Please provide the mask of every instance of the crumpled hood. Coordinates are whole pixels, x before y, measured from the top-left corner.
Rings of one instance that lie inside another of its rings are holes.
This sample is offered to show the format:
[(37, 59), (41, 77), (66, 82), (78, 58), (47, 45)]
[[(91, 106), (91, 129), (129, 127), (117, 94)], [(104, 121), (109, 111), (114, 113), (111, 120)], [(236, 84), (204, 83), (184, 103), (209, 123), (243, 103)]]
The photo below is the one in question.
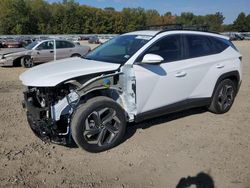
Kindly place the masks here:
[(90, 60), (89, 60), (76, 57), (74, 58), (69, 58), (43, 64), (30, 69), (21, 74), (19, 78), (25, 86), (47, 87), (51, 87), (55, 86), (64, 81), (77, 77), (91, 74), (95, 73), (99, 73), (103, 72), (116, 70), (118, 69), (120, 65), (118, 64), (108, 63)]
[(0, 51), (0, 55), (7, 55), (23, 52), (25, 52), (30, 51), (24, 48), (9, 48), (7, 49), (3, 49)]

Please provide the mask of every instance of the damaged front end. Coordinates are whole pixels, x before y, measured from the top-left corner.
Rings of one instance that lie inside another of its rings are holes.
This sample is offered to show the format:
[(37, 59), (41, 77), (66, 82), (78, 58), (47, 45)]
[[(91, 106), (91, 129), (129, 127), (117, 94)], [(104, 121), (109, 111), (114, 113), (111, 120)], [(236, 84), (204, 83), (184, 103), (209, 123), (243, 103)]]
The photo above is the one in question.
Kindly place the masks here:
[[(24, 94), (25, 98), (24, 102), (24, 106), (27, 110), (27, 118), (31, 128), (36, 135), (44, 141), (50, 141), (54, 143), (66, 145), (70, 145), (72, 140), (70, 130), (71, 118), (78, 105), (86, 102), (89, 98), (101, 95), (107, 96), (113, 99), (123, 107), (127, 113), (128, 122), (129, 121), (133, 120), (134, 108), (130, 108), (135, 105), (135, 92), (132, 96), (131, 93), (132, 83), (128, 88), (128, 79), (131, 78), (120, 72), (113, 73), (109, 73), (100, 75), (93, 75), (89, 77), (85, 77), (69, 80), (55, 87), (28, 87)], [(131, 82), (135, 82), (132, 78)]]
[(69, 133), (70, 111), (66, 114), (62, 114), (59, 119), (55, 119), (55, 106), (69, 94), (68, 88), (64, 86), (65, 87), (49, 88), (43, 88), (29, 87), (24, 93), (24, 106), (27, 110), (27, 116), (28, 122), (33, 132), (40, 138), (44, 141), (50, 141), (56, 143), (65, 145), (69, 143), (70, 141)]

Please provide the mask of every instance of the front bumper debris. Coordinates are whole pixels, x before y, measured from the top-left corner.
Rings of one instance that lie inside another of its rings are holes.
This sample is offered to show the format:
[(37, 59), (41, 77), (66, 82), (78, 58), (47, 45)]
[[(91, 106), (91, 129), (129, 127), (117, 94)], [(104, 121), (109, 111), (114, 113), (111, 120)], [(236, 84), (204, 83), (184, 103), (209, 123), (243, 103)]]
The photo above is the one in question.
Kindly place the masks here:
[(27, 119), (30, 127), (36, 136), (38, 137), (45, 142), (50, 142), (63, 145), (68, 145), (69, 143), (68, 135), (67, 137), (66, 135), (64, 136), (58, 135), (57, 131), (52, 129), (52, 127), (49, 127), (47, 122), (46, 122), (39, 120), (35, 120), (33, 116), (28, 111), (27, 114)]
[(27, 119), (30, 127), (36, 136), (38, 137), (45, 142), (50, 142), (63, 145), (67, 145), (71, 144), (71, 136), (69, 132), (69, 128), (68, 128), (66, 133), (60, 133), (60, 132), (57, 128), (57, 124), (50, 118), (44, 118), (48, 112), (49, 108), (39, 108), (34, 106), (32, 102), (27, 98), (29, 98), (28, 93), (24, 92), (24, 96), (25, 100), (23, 101), (22, 106), (26, 109), (27, 113)]

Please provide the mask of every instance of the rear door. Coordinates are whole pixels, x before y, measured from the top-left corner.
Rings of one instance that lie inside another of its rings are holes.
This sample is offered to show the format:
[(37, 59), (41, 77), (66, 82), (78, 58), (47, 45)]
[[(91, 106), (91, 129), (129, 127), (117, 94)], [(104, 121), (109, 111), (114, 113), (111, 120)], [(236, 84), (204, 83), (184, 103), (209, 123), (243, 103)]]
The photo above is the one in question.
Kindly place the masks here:
[(66, 41), (62, 41), (58, 40), (57, 42), (56, 40), (56, 53), (57, 59), (61, 59), (71, 57), (71, 56), (74, 52), (75, 45), (73, 43)]
[(220, 62), (220, 59), (224, 59), (220, 53), (224, 50), (219, 51), (212, 41), (214, 37), (210, 36), (194, 34), (184, 34), (185, 54), (185, 61), (184, 61), (186, 65), (185, 69), (190, 73), (188, 74), (195, 75), (195, 79), (192, 80), (193, 87), (188, 91), (188, 98), (193, 99), (207, 98), (211, 97), (211, 93), (213, 92), (214, 87), (214, 83), (218, 78), (219, 72), (223, 72), (225, 64)]

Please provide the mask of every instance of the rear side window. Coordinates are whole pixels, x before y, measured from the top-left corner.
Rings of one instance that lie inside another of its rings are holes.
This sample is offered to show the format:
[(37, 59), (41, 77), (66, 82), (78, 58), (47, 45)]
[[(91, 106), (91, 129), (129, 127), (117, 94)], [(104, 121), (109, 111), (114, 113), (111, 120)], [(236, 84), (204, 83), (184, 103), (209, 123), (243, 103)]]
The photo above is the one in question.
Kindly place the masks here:
[(185, 35), (186, 41), (186, 52), (188, 57), (186, 58), (192, 58), (204, 56), (211, 55), (216, 53), (214, 48), (210, 40), (209, 41), (209, 37), (200, 35)]
[(66, 41), (56, 41), (56, 47), (59, 49), (66, 48), (70, 48), (74, 47), (74, 44), (71, 43)]
[(66, 47), (68, 48), (72, 48), (76, 46), (73, 44), (73, 43), (65, 41)]

